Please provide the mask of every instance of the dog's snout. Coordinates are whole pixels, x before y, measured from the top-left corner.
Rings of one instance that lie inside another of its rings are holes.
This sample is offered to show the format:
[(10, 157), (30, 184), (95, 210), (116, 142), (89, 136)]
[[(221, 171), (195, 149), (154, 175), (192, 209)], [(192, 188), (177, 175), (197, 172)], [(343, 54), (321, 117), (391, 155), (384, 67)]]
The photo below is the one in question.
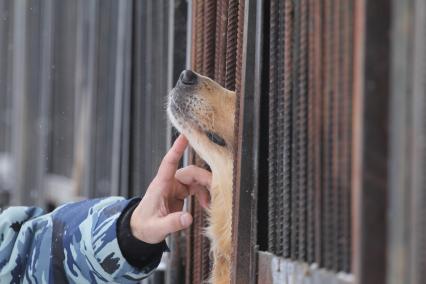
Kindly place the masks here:
[(197, 83), (197, 75), (193, 72), (190, 70), (184, 70), (181, 74), (179, 78), (182, 83), (186, 85), (193, 85)]

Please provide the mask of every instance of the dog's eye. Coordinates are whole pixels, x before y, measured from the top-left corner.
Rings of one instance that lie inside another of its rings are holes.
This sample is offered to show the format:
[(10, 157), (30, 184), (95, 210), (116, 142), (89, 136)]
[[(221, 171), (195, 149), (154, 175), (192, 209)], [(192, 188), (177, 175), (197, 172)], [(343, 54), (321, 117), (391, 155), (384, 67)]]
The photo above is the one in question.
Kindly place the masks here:
[(209, 140), (216, 144), (220, 146), (225, 146), (226, 144), (224, 139), (215, 133), (211, 132), (206, 132), (206, 134)]

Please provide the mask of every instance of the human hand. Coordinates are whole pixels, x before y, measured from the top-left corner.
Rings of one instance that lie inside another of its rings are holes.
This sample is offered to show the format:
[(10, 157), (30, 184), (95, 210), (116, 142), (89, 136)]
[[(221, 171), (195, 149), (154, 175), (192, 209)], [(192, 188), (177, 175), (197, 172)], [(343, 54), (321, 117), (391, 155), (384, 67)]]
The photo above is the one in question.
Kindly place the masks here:
[(211, 180), (211, 173), (206, 170), (192, 165), (178, 170), (177, 169), (180, 160), (188, 144), (187, 139), (181, 134), (175, 142), (162, 161), (156, 176), (149, 186), (143, 198), (132, 214), (130, 223), (132, 234), (138, 239), (151, 244), (158, 243), (164, 240), (168, 234), (187, 228), (192, 224), (192, 218), (191, 214), (183, 211), (184, 199), (190, 195), (195, 195), (203, 208), (207, 207), (210, 199), (209, 191)]

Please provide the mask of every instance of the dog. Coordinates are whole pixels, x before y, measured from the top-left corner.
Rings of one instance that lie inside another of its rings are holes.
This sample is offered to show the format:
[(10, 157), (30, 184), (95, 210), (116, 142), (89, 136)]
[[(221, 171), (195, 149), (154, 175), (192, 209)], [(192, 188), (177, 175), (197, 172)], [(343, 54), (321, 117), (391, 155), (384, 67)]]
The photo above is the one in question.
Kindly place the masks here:
[(185, 135), (193, 149), (209, 166), (212, 172), (212, 185), (210, 190), (211, 198), (210, 206), (207, 210), (209, 224), (205, 232), (211, 243), (211, 251), (213, 258), (213, 266), (209, 283), (218, 284), (230, 283), (231, 259), (232, 249), (231, 245), (232, 231), (232, 181), (234, 149), (234, 122), (236, 97), (235, 92), (226, 89), (211, 79), (186, 69), (181, 74), (176, 86), (169, 92), (167, 112), (170, 120), (177, 130)]

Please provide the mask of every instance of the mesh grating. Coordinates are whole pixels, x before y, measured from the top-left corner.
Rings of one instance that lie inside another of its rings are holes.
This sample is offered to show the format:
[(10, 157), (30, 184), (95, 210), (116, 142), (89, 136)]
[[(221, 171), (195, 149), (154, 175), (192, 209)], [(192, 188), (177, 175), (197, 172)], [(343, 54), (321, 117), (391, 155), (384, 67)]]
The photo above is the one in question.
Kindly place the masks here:
[[(323, 267), (337, 271), (350, 271), (351, 252), (350, 247), (351, 178), (352, 72), (353, 0), (299, 0), (270, 0), (269, 18), (270, 33), (267, 52), (269, 64), (269, 141), (268, 250), (279, 256), (318, 264)], [(227, 88), (235, 89), (239, 98), (241, 82), (244, 1), (224, 0), (220, 1), (193, 1), (193, 68), (197, 71), (212, 77)], [(194, 264), (194, 275), (201, 274), (196, 280), (205, 279), (208, 248), (194, 237), (194, 255), (200, 255), (200, 264)]]
[[(229, 89), (237, 91), (237, 97), (239, 97), (241, 85), (242, 48), (243, 36), (243, 27), (244, 1), (240, 0), (211, 0), (205, 1), (197, 0), (192, 2), (192, 22), (193, 26), (192, 43), (192, 67), (195, 71), (214, 79), (222, 85)], [(206, 226), (206, 216), (198, 204), (192, 200), (191, 205), (193, 209), (194, 219), (194, 230), (187, 232), (191, 235), (188, 238), (187, 272), (186, 283), (202, 283), (208, 279), (211, 266), (209, 255), (209, 245), (208, 240), (204, 237), (202, 229)], [(194, 154), (195, 158), (194, 163), (198, 165), (203, 165), (203, 161), (199, 161)]]
[[(270, 64), (269, 67), (269, 134), (269, 151), (268, 155), (271, 157), (277, 157), (274, 159), (270, 159), (268, 167), (269, 173), (269, 178), (268, 182), (269, 186), (268, 191), (268, 221), (268, 249), (276, 253), (282, 253), (282, 250), (278, 248), (280, 243), (277, 241), (279, 224), (277, 224), (277, 214), (279, 209), (283, 209), (283, 206), (278, 206), (280, 200), (276, 200), (277, 193), (276, 193), (278, 173), (276, 170), (281, 155), (277, 155), (277, 143), (278, 137), (277, 133), (276, 112), (277, 109), (276, 104), (276, 77), (275, 79), (276, 72), (276, 68), (275, 64)], [(276, 1), (271, 1), (270, 12), (270, 46), (269, 53), (270, 59), (273, 63), (276, 58), (276, 17), (277, 19), (276, 12), (277, 10), (276, 5)], [(282, 217), (283, 212), (280, 212)]]
[[(197, 0), (192, 2), (193, 17), (192, 21), (193, 25), (192, 42), (192, 68), (196, 71), (205, 74), (212, 75), (214, 72), (214, 60), (215, 40), (214, 36), (215, 26), (215, 11), (212, 11), (212, 5), (214, 10), (216, 5), (212, 0), (206, 1)], [(206, 225), (206, 216), (199, 204), (192, 197), (191, 204), (194, 221), (193, 230), (189, 233), (192, 235), (188, 238), (193, 242), (187, 245), (191, 246), (190, 250), (191, 254), (187, 256), (187, 283), (202, 283), (209, 278), (210, 264), (208, 252), (209, 250), (209, 243), (202, 230)], [(203, 167), (203, 162), (193, 153), (192, 163)]]
[[(318, 148), (318, 141), (319, 135), (317, 129), (316, 106), (320, 104), (316, 101), (317, 97), (315, 88), (317, 84), (316, 80), (317, 76), (315, 68), (308, 68), (308, 78), (307, 92), (308, 96), (307, 105), (307, 126), (308, 130), (307, 137), (307, 202), (310, 206), (307, 206), (307, 261), (311, 263), (315, 261), (315, 256), (316, 230), (315, 226), (316, 222), (315, 217), (316, 217), (315, 210), (317, 207), (315, 195), (318, 190), (317, 188), (318, 182), (318, 169), (317, 162), (319, 161)], [(317, 17), (310, 16), (308, 24), (308, 52), (308, 66), (317, 66), (315, 56), (317, 53), (315, 47), (316, 32), (315, 29)], [(317, 6), (315, 0), (309, 0), (308, 13), (309, 11), (314, 15), (318, 14), (314, 12)]]
[(229, 0), (227, 23), (226, 45), (225, 68), (225, 88), (232, 90), (235, 90), (235, 79), (236, 63), (237, 41), (238, 17), (238, 0)]
[(204, 36), (203, 56), (203, 74), (209, 77), (213, 77), (215, 72), (215, 40), (216, 18), (216, 0), (208, 0), (204, 2), (204, 12), (203, 10), (204, 17), (203, 38)]
[(214, 77), (217, 82), (223, 86), (225, 85), (225, 77), (226, 69), (225, 62), (224, 58), (226, 58), (226, 43), (227, 29), (226, 29), (228, 14), (228, 0), (219, 0), (217, 8), (216, 25), (215, 61), (216, 65), (215, 66), (215, 72)]
[(278, 93), (279, 97), (278, 112), (278, 125), (283, 122), (283, 127), (278, 127), (278, 133), (282, 138), (278, 145), (278, 154), (284, 159), (278, 165), (278, 170), (282, 168), (282, 172), (280, 171), (281, 180), (279, 181), (277, 189), (279, 190), (279, 184), (283, 186), (283, 193), (280, 197), (280, 200), (283, 200), (283, 208), (284, 212), (282, 229), (283, 235), (283, 255), (290, 258), (291, 252), (291, 237), (293, 237), (291, 229), (292, 221), (295, 225), (295, 216), (292, 209), (294, 198), (291, 191), (291, 157), (292, 109), (291, 110), (292, 74), (292, 54), (291, 50), (292, 42), (292, 18), (293, 8), (292, 1), (286, 0), (284, 6), (281, 1), (279, 9), (281, 11), (278, 15), (279, 30), (278, 35), (278, 59), (279, 65), (277, 69)]
[(278, 255), (300, 261), (315, 262), (322, 267), (336, 271), (350, 271), (350, 234), (351, 138), (352, 112), (351, 108), (352, 94), (352, 42), (353, 0), (327, 0), (315, 1), (311, 0), (285, 1), (271, 0), (270, 16), (269, 61), (269, 230), (269, 250)]

